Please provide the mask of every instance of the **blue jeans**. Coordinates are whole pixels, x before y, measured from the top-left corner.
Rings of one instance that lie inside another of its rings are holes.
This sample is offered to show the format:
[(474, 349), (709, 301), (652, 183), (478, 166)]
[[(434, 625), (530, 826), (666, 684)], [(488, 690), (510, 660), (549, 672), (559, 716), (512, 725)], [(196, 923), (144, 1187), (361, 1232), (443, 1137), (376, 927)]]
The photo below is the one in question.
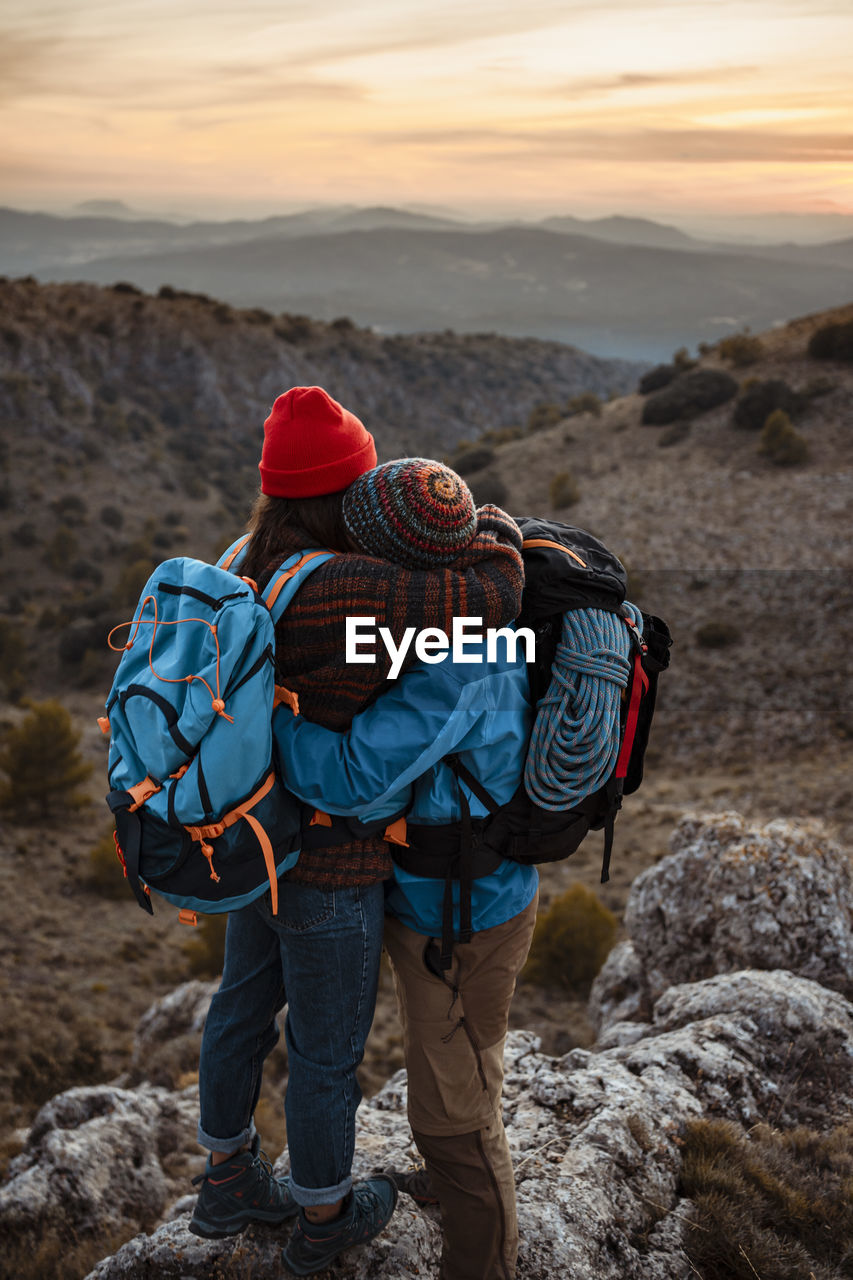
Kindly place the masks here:
[(209, 1149), (227, 1153), (236, 1151), (254, 1136), (253, 1115), (260, 1091), (263, 1063), (279, 1038), (275, 1016), (287, 1002), (285, 1033), (289, 1063), (285, 1108), (291, 1167), (291, 1192), (301, 1206), (334, 1204), (350, 1190), (356, 1113), (362, 1094), (355, 1076), (374, 1014), (383, 931), (383, 883), (328, 891), (280, 880), (278, 915), (272, 916), (268, 895), (228, 917), (222, 982), (211, 1002), (202, 1040), (199, 1075), (200, 1107), (198, 1142)]

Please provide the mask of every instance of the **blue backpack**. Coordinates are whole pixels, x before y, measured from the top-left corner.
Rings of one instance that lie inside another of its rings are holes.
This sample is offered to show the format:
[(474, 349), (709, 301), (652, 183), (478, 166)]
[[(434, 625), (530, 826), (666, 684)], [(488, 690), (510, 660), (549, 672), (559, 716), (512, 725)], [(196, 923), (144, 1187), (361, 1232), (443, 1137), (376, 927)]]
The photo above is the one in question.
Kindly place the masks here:
[(167, 560), (156, 569), (143, 589), (125, 644), (109, 646), (122, 653), (100, 726), (111, 738), (108, 767), (110, 793), (106, 799), (116, 821), (116, 849), (137, 902), (151, 914), (151, 889), (179, 907), (182, 922), (196, 924), (196, 912), (220, 913), (238, 909), (270, 890), (273, 912), (277, 911), (277, 879), (298, 860), (305, 817), (303, 805), (285, 789), (274, 768), (271, 720), (275, 707), (283, 700), (298, 712), (297, 696), (274, 683), (275, 625), (306, 576), (335, 553), (315, 550), (294, 553), (280, 566), (261, 595), (250, 582), (232, 573), (249, 535), (234, 543), (215, 566), (188, 557)]

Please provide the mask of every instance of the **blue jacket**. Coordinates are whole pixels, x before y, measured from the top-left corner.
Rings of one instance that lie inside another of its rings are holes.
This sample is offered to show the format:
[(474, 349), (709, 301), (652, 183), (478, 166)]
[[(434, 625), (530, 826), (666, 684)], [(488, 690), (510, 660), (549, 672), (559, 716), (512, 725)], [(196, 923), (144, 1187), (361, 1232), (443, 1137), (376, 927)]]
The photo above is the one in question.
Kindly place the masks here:
[[(313, 806), (368, 822), (393, 816), (405, 809), (410, 822), (437, 826), (458, 820), (460, 813), (456, 779), (442, 758), (453, 751), (500, 805), (509, 800), (520, 784), (532, 718), (525, 661), (509, 662), (500, 645), (497, 661), (460, 663), (419, 664), (390, 686), (373, 705), (354, 718), (349, 732), (340, 734), (317, 726), (280, 707), (273, 723), (284, 781), (295, 794)], [(527, 906), (536, 892), (538, 877), (535, 868), (504, 860), (495, 872), (473, 882), (472, 921), (475, 932), (505, 922)], [(444, 881), (414, 876), (396, 867), (387, 907), (414, 931), (434, 937), (440, 934)], [(473, 793), (469, 798), (472, 817), (484, 817), (487, 811)], [(469, 643), (466, 650), (477, 659), (476, 647)]]

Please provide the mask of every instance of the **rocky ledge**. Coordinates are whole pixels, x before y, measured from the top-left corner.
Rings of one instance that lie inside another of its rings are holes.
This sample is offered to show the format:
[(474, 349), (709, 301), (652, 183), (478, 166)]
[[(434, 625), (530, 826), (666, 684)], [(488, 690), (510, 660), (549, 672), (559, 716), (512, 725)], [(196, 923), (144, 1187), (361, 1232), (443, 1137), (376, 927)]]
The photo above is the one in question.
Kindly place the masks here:
[[(853, 1118), (853, 1006), (849, 1001), (851, 970), (851, 882), (847, 855), (817, 830), (777, 821), (759, 830), (730, 815), (686, 818), (675, 832), (672, 854), (636, 880), (625, 919), (631, 935), (612, 955), (596, 983), (592, 1003), (600, 1037), (593, 1050), (546, 1058), (531, 1033), (511, 1033), (506, 1046), (505, 1120), (516, 1166), (521, 1238), (518, 1280), (546, 1280), (570, 1275), (578, 1280), (679, 1280), (697, 1274), (690, 1257), (691, 1203), (681, 1189), (682, 1150), (687, 1122), (700, 1118), (725, 1119), (746, 1130), (761, 1122), (780, 1130), (799, 1125), (826, 1130)], [(186, 1230), (192, 1198), (170, 1199), (169, 1161), (192, 1144), (195, 1122), (194, 1090), (172, 1093), (145, 1083), (133, 1090), (110, 1087), (71, 1090), (43, 1108), (0, 1196), (0, 1224), (19, 1241), (45, 1233), (72, 1234), (143, 1230), (92, 1270), (90, 1280), (209, 1277), (240, 1274), (279, 1280), (284, 1232), (255, 1226), (233, 1240), (201, 1243)], [(437, 1273), (440, 1237), (436, 1216), (402, 1195), (394, 1219), (380, 1238), (336, 1262), (328, 1273), (342, 1280), (419, 1280)], [(399, 1072), (359, 1112), (357, 1174), (412, 1161), (405, 1110), (406, 1072)], [(197, 1018), (198, 990), (172, 998), (165, 1024), (174, 1035), (180, 1007)], [(159, 1020), (153, 1013), (145, 1024), (147, 1038)]]

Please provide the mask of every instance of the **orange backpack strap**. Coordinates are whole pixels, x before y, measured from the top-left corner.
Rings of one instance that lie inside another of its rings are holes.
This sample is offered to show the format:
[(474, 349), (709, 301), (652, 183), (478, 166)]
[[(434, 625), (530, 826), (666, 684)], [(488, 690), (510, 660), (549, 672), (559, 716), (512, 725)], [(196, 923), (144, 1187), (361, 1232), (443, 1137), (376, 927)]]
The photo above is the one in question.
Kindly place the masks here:
[(235, 542), (224, 554), (217, 563), (218, 567), (230, 572), (231, 566), (250, 540), (252, 534), (246, 533)]

